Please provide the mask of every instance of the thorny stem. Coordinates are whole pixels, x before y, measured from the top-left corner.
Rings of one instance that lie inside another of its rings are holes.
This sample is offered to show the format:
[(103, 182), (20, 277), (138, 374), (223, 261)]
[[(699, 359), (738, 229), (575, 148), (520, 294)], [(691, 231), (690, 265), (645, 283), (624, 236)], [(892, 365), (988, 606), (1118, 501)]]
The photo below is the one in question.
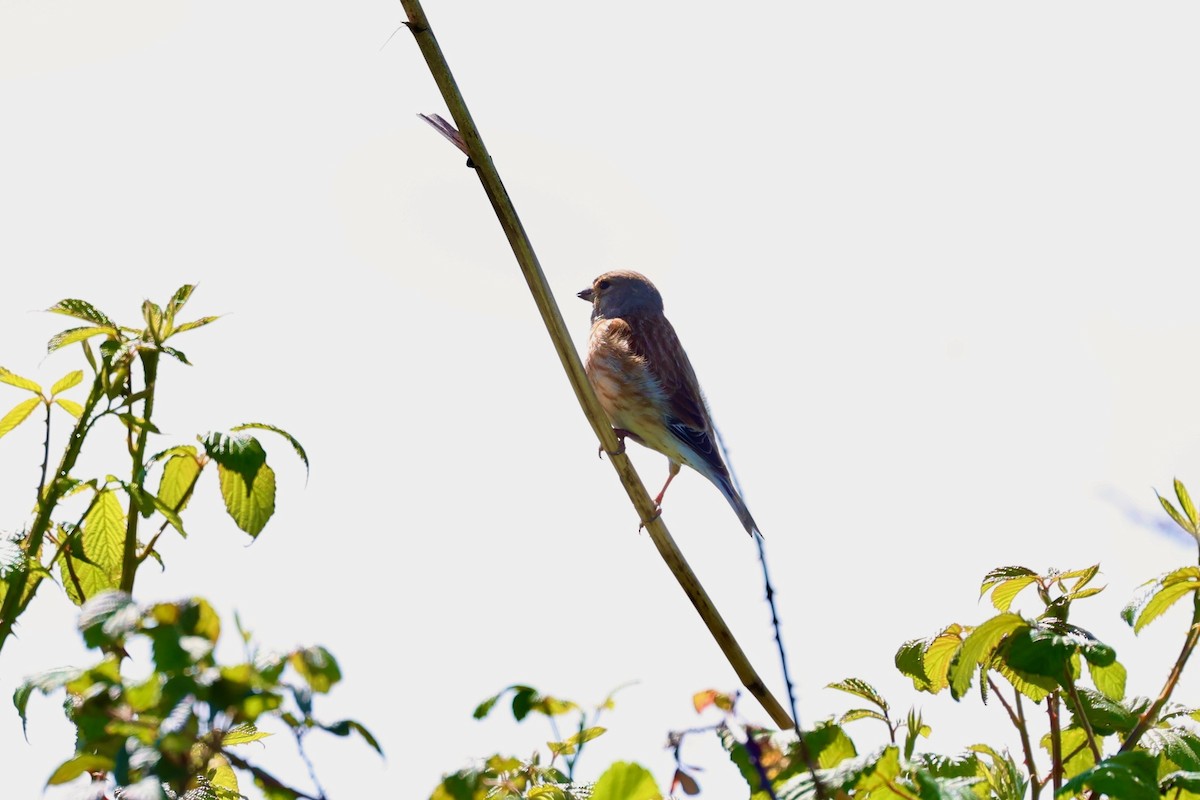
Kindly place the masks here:
[(37, 514), (29, 533), (25, 548), (25, 564), (8, 578), (8, 585), (0, 606), (0, 650), (11, 634), (16, 619), (32, 599), (41, 580), (39, 575), (30, 587), (29, 582), (32, 573), (31, 564), (39, 555), (43, 541), (51, 523), (50, 517), (66, 489), (65, 479), (73, 468), (82, 448), (85, 431), (95, 407), (103, 395), (103, 371), (98, 371), (84, 406), (83, 411), (72, 432), (54, 478), (38, 497)]
[(992, 678), (988, 677), (988, 682), (993, 694), (1000, 702), (1006, 711), (1012, 723), (1018, 731), (1023, 751), (1026, 766), (1029, 771), (1033, 788), (1032, 800), (1037, 800), (1040, 793), (1040, 788), (1034, 758), (1021, 703), (1019, 691), (1015, 691), (1015, 698), (1016, 711), (1007, 701), (1001, 692), (999, 687)]
[(44, 446), (43, 453), (43, 457), (37, 495), (41, 498), (45, 490), (50, 452), (51, 427), (52, 405), (48, 401), (45, 405), (46, 409)]
[(789, 664), (782, 639), (781, 626), (775, 600), (775, 592), (770, 578), (763, 540), (763, 536), (755, 536), (762, 571), (766, 597), (770, 610), (775, 640), (781, 664), (794, 730), (797, 736), (797, 744), (800, 755), (813, 777), (815, 794), (818, 800), (825, 800), (827, 795), (817, 773), (817, 764), (808, 747), (801, 729), (795, 697), (794, 685), (790, 675)]
[(1120, 748), (1119, 752), (1127, 752), (1133, 749), (1144, 734), (1157, 720), (1162, 709), (1176, 688), (1188, 660), (1200, 639), (1200, 594), (1193, 594), (1193, 612), (1191, 624), (1180, 652), (1161, 692), (1152, 705), (1140, 716), (1136, 725)]
[(438, 129), (469, 155), (469, 165), (474, 168), (513, 251), (563, 367), (585, 415), (619, 477), (651, 539), (745, 687), (760, 702), (777, 726), (792, 727), (793, 720), (760, 678), (669, 533), (657, 509), (627, 456), (622, 453), (616, 436), (584, 372), (582, 364), (534, 250), (460, 92), (419, 0), (400, 0), (408, 18), (406, 24), (415, 39), (458, 129)]
[(1052, 692), (1047, 696), (1046, 700), (1050, 729), (1052, 765), (1051, 772), (1053, 788), (1056, 795), (1062, 784), (1063, 774), (1063, 762), (1061, 750), (1061, 736), (1058, 703), (1058, 692)]

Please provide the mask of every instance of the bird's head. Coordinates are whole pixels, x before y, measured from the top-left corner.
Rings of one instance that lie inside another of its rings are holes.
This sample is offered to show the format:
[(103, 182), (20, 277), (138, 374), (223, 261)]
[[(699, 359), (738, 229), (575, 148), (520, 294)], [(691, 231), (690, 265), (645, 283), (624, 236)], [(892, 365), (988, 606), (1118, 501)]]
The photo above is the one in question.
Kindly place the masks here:
[(590, 287), (579, 292), (577, 296), (593, 304), (592, 319), (604, 318), (609, 319), (645, 314), (662, 313), (663, 309), (662, 298), (655, 286), (644, 276), (636, 272), (620, 270), (604, 273), (595, 279)]

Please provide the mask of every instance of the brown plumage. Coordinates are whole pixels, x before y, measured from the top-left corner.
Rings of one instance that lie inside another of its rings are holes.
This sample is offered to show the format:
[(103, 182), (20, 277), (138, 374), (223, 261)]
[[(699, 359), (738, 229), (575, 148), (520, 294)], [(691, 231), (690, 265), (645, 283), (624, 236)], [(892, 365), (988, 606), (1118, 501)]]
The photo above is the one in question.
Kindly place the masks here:
[(669, 463), (669, 476), (655, 502), (660, 505), (666, 490), (684, 463), (712, 481), (731, 504), (748, 533), (761, 535), (745, 504), (734, 487), (717, 445), (710, 415), (691, 364), (673, 328), (664, 315), (661, 295), (648, 279), (633, 271), (612, 271), (597, 277), (591, 287), (578, 293), (578, 297), (592, 303), (592, 325), (585, 365), (588, 377), (618, 435), (628, 437), (667, 456)]

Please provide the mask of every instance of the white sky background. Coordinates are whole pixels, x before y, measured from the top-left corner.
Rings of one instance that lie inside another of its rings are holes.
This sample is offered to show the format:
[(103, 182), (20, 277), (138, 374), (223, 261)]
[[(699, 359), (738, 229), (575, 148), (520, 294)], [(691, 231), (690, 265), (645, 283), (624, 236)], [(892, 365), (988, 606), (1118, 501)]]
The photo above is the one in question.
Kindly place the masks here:
[[(877, 684), (901, 712), (920, 703), (943, 752), (986, 738), (1011, 743), (998, 708), (916, 694), (891, 663), (900, 642), (990, 613), (974, 602), (980, 577), (994, 565), (1068, 568), (1101, 562), (1109, 588), (1078, 620), (1118, 648), (1136, 694), (1156, 693), (1187, 622), (1178, 609), (1135, 639), (1115, 614), (1141, 580), (1194, 559), (1193, 545), (1146, 525), (1176, 474), (1200, 491), (1199, 320), (1200, 135), (1195, 5), (886, 3), (605, 5), (428, 1), (427, 11), (581, 346), (589, 309), (572, 295), (610, 267), (638, 268), (655, 280), (699, 374), (767, 541), (806, 723), (853, 707), (824, 684), (853, 674)], [(637, 523), (610, 466), (601, 460), (478, 182), (460, 155), (414, 115), (446, 111), (407, 31), (397, 2), (340, 3), (0, 0), (0, 336), (0, 364), (48, 384), (82, 362), (75, 351), (42, 358), (44, 340), (70, 321), (35, 312), (64, 297), (84, 297), (120, 319), (136, 320), (144, 296), (163, 302), (180, 283), (199, 282), (190, 312), (228, 316), (178, 343), (197, 366), (165, 368), (159, 402), (163, 446), (243, 421), (268, 420), (297, 434), (314, 460), (309, 484), (283, 441), (265, 441), (279, 476), (279, 512), (253, 547), (220, 512), (213, 478), (195, 500), (190, 541), (164, 540), (167, 573), (140, 576), (137, 596), (147, 602), (200, 593), (217, 603), (231, 633), (234, 607), (267, 646), (324, 643), (339, 657), (346, 681), (316, 707), (324, 719), (358, 718), (381, 738), (386, 763), (356, 741), (313, 736), (309, 746), (330, 797), (426, 797), (442, 774), (498, 749), (524, 755), (551, 736), (541, 721), (471, 720), (475, 703), (513, 681), (588, 703), (632, 679), (580, 766), (585, 779), (614, 759), (639, 760), (669, 781), (666, 731), (696, 725), (690, 694), (737, 681)], [(756, 666), (782, 692), (753, 547), (716, 489), (687, 471), (668, 494), (664, 518)], [(6, 797), (34, 797), (73, 744), (55, 697), (31, 702), (28, 746), (13, 710), (0, 723)], [(75, 610), (48, 584), (0, 660), (0, 696), (7, 699), (23, 674), (89, 658), (70, 629)], [(31, 502), (41, 429), (33, 424), (0, 441), (3, 525), (19, 527)], [(687, 751), (710, 798), (741, 795), (724, 755), (697, 740)], [(247, 754), (309, 786), (286, 738)], [(649, 487), (666, 477), (662, 456), (633, 452)], [(99, 474), (127, 469), (94, 450), (86, 466)], [(858, 722), (859, 745), (875, 746), (879, 733)], [(1189, 674), (1180, 699), (1200, 704)]]

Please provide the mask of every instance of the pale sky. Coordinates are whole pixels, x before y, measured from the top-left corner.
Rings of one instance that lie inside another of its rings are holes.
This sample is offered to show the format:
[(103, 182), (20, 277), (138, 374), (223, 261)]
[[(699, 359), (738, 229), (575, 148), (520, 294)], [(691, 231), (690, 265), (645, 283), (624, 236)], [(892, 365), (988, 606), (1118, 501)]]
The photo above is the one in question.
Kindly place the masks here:
[[(1187, 621), (1173, 612), (1135, 638), (1116, 614), (1142, 580), (1194, 560), (1194, 545), (1146, 525), (1176, 475), (1200, 491), (1200, 315), (1198, 9), (1193, 3), (647, 3), (619, 6), (539, 1), (429, 0), (426, 10), (581, 347), (589, 309), (572, 295), (608, 268), (635, 268), (654, 280), (701, 380), (767, 544), (806, 725), (853, 706), (824, 685), (854, 674), (877, 685), (902, 715), (915, 702), (934, 731), (928, 747), (947, 753), (982, 739), (1015, 747), (997, 707), (916, 694), (891, 663), (902, 641), (990, 615), (975, 599), (984, 572), (1002, 564), (1066, 568), (1101, 563), (1108, 588), (1077, 620), (1113, 645), (1131, 671), (1130, 694), (1156, 694)], [(36, 312), (65, 297), (84, 297), (121, 320), (136, 320), (143, 297), (164, 301), (181, 283), (199, 283), (189, 310), (226, 318), (178, 342), (196, 366), (166, 368), (159, 401), (163, 446), (244, 421), (272, 421), (299, 436), (314, 462), (309, 483), (285, 443), (265, 439), (279, 482), (278, 514), (252, 546), (222, 513), (213, 483), (200, 487), (188, 542), (165, 540), (166, 573), (139, 577), (141, 602), (205, 595), (223, 612), (233, 659), (232, 610), (269, 646), (323, 643), (339, 658), (346, 681), (316, 706), (319, 717), (359, 719), (381, 739), (386, 762), (355, 741), (311, 736), (310, 748), (329, 797), (426, 797), (443, 774), (498, 750), (524, 756), (551, 737), (541, 721), (471, 720), (476, 703), (514, 681), (590, 704), (631, 680), (580, 764), (586, 779), (615, 759), (641, 761), (667, 786), (666, 732), (696, 725), (691, 693), (737, 681), (649, 541), (585, 423), (474, 173), (416, 114), (446, 112), (416, 48), (397, 2), (309, 3), (154, 0), (0, 0), (0, 335), (0, 365), (48, 384), (82, 363), (76, 351), (43, 358), (45, 340), (70, 321)], [(753, 546), (716, 489), (686, 470), (668, 492), (663, 517), (759, 671), (782, 694)], [(74, 607), (47, 584), (0, 658), (0, 698), (8, 698), (24, 674), (89, 659), (72, 631)], [(6, 797), (34, 798), (73, 743), (56, 698), (31, 701), (28, 746), (14, 710), (0, 716)], [(34, 424), (0, 440), (1, 526), (19, 528), (31, 503), (41, 430)], [(739, 797), (739, 780), (718, 748), (695, 741), (687, 752), (708, 798)], [(308, 787), (285, 736), (245, 754)], [(648, 487), (666, 478), (665, 458), (630, 447)], [(85, 462), (97, 474), (125, 469), (116, 442)], [(863, 721), (850, 727), (864, 751), (881, 738)], [(1179, 698), (1197, 705), (1195, 676), (1186, 674)], [(21, 394), (0, 386), (1, 414)], [(759, 723), (767, 718), (749, 698), (742, 710)]]

